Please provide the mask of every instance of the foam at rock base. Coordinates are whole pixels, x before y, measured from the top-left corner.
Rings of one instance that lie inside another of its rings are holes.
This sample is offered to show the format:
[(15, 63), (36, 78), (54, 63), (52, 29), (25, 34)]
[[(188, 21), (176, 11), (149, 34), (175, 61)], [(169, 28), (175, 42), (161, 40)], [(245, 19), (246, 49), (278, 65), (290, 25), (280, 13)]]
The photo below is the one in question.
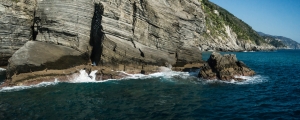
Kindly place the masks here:
[(0, 89), (0, 92), (9, 92), (18, 91), (26, 89), (34, 88), (45, 87), (52, 85), (55, 85), (59, 83), (59, 82), (56, 78), (54, 82), (43, 82), (35, 85), (25, 86), (18, 86), (8, 87), (4, 87)]
[(245, 80), (243, 81), (239, 81), (233, 80), (229, 81), (217, 80), (207, 80), (204, 82), (203, 82), (204, 84), (219, 83), (233, 84), (240, 85), (256, 84), (261, 84), (259, 83), (267, 82), (269, 78), (265, 76), (257, 75), (253, 76), (235, 76), (235, 78), (240, 78)]
[[(190, 73), (186, 72), (180, 72), (168, 70), (167, 71), (155, 73), (147, 75), (139, 74), (128, 74), (124, 72), (123, 73), (128, 75), (128, 76), (120, 80), (140, 79), (156, 78), (161, 77), (169, 79), (176, 78), (187, 79), (187, 80), (191, 78), (197, 78)], [(232, 80), (232, 81), (212, 80), (205, 80), (198, 78), (196, 84), (205, 84), (218, 83), (235, 84), (239, 85), (252, 84), (257, 84), (262, 83), (267, 81), (268, 77), (261, 76), (259, 75), (248, 77), (250, 76), (236, 76), (236, 78), (241, 78), (246, 80), (241, 82), (240, 82)], [(84, 70), (79, 70), (79, 74), (75, 74), (70, 78), (69, 79), (70, 83), (89, 83), (104, 82), (109, 81), (111, 80), (106, 80), (104, 81), (100, 80), (96, 80), (96, 76), (97, 70), (93, 71), (89, 74)], [(43, 82), (36, 85), (24, 86), (20, 86), (6, 87), (0, 88), (0, 92), (5, 92), (18, 91), (26, 89), (41, 87), (44, 87), (58, 84), (60, 81), (56, 79), (55, 80), (54, 82)], [(117, 80), (115, 79), (110, 79), (113, 80)]]
[(93, 71), (89, 74), (84, 70), (80, 70), (79, 73), (79, 75), (74, 75), (72, 79), (69, 81), (72, 83), (77, 83), (92, 82), (97, 82), (96, 80), (96, 76), (97, 70)]

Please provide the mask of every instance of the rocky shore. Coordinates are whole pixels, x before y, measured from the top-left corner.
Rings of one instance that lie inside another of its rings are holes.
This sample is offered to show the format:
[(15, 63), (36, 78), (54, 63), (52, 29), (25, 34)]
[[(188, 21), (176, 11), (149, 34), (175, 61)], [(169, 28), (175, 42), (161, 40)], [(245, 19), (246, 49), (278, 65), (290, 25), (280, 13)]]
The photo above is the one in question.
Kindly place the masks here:
[(30, 85), (37, 84), (41, 82), (53, 82), (58, 79), (61, 82), (71, 82), (75, 79), (74, 76), (78, 76), (80, 74), (79, 71), (84, 70), (89, 74), (93, 71), (97, 71), (95, 75), (95, 80), (99, 81), (111, 79), (120, 79), (128, 77), (129, 74), (143, 74), (147, 75), (152, 73), (163, 72), (167, 70), (179, 71), (188, 72), (192, 69), (201, 69), (197, 77), (207, 80), (214, 80), (219, 79), (217, 80), (232, 81), (230, 80), (243, 81), (240, 76), (251, 76), (255, 75), (255, 72), (245, 65), (242, 61), (238, 61), (234, 54), (228, 54), (222, 55), (216, 52), (213, 52), (210, 57), (206, 62), (186, 64), (182, 66), (177, 66), (173, 67), (167, 64), (164, 66), (146, 65), (138, 66), (133, 64), (129, 65), (121, 64), (109, 66), (103, 66), (101, 65), (95, 66), (91, 63), (84, 65), (79, 65), (71, 68), (59, 70), (55, 70), (47, 69), (42, 70), (28, 73), (16, 74), (12, 75), (12, 79), (9, 79), (0, 86), (0, 88), (6, 86), (11, 86)]
[(206, 28), (206, 15), (203, 10), (201, 1), (197, 0), (177, 0), (173, 1), (165, 0), (146, 0), (117, 1), (95, 0), (91, 1), (81, 0), (67, 0), (63, 2), (60, 0), (45, 0), (41, 1), (33, 0), (2, 0), (0, 3), (0, 24), (1, 28), (0, 33), (0, 66), (7, 66), (7, 85), (16, 85), (29, 83), (32, 81), (40, 81), (51, 78), (67, 76), (76, 73), (81, 69), (97, 69), (100, 75), (103, 79), (120, 78), (124, 76), (114, 71), (122, 71), (130, 73), (151, 73), (159, 71), (158, 67), (165, 66), (180, 71), (189, 67), (201, 67), (204, 62), (201, 58), (201, 52), (209, 50), (230, 51), (257, 50), (269, 50), (274, 48), (266, 44), (258, 45), (248, 40), (237, 39), (236, 35), (229, 26), (224, 26), (227, 32), (226, 39), (216, 38), (207, 36), (208, 32)]

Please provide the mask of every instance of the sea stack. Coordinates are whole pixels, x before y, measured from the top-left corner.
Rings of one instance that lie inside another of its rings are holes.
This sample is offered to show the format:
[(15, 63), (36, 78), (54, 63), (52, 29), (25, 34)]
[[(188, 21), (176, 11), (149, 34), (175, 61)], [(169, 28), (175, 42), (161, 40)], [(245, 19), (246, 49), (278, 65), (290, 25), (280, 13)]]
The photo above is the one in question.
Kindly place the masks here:
[(240, 78), (235, 77), (237, 76), (252, 76), (256, 73), (255, 72), (245, 65), (242, 61), (238, 61), (235, 54), (225, 54), (223, 57), (220, 53), (214, 52), (213, 52), (208, 60), (206, 65), (201, 67), (198, 76), (205, 79), (214, 79), (227, 80), (225, 81), (232, 80), (243, 80)]

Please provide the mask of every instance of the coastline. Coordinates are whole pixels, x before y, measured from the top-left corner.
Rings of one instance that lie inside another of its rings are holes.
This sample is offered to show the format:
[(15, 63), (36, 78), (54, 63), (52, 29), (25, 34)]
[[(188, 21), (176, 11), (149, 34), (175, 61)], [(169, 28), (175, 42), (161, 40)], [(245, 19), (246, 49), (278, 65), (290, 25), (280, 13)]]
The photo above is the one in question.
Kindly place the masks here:
[[(19, 86), (25, 85), (26, 86), (32, 85), (36, 85), (43, 82), (53, 82), (57, 79), (61, 82), (70, 82), (73, 78), (74, 75), (78, 75), (80, 74), (80, 70), (85, 70), (88, 74), (92, 71), (93, 71), (97, 70), (96, 75), (96, 80), (99, 81), (111, 79), (120, 79), (124, 78), (128, 76), (128, 74), (143, 74), (148, 75), (154, 73), (161, 72), (163, 69), (160, 68), (168, 68), (168, 66), (145, 65), (128, 64), (126, 65), (122, 64), (114, 65), (104, 65), (94, 66), (89, 63), (87, 64), (75, 66), (71, 68), (58, 70), (50, 69), (52, 70), (47, 70), (47, 69), (40, 71), (36, 71), (28, 73), (23, 73), (15, 74), (9, 79), (4, 80), (0, 86), (0, 88), (6, 87)], [(184, 65), (171, 67), (171, 70), (174, 71), (182, 72), (186, 72), (192, 69), (197, 68), (199, 69), (206, 64), (206, 60), (202, 60), (202, 62), (194, 63), (188, 63)], [(244, 51), (217, 51), (220, 52), (246, 52)], [(207, 53), (216, 52), (214, 51), (202, 51), (202, 54), (209, 52)], [(260, 51), (274, 51), (274, 49), (270, 50), (257, 50)], [(1, 68), (6, 68), (6, 66), (2, 66)]]
[(75, 76), (80, 74), (80, 70), (84, 70), (89, 74), (93, 71), (97, 71), (95, 80), (100, 81), (111, 79), (120, 79), (124, 78), (128, 76), (128, 74), (141, 74), (148, 75), (154, 73), (161, 72), (166, 70), (179, 71), (189, 71), (190, 69), (199, 68), (204, 65), (204, 62), (200, 63), (193, 63), (187, 64), (183, 66), (177, 66), (170, 68), (163, 66), (145, 65), (147, 66), (141, 65), (122, 65), (122, 64), (115, 66), (103, 66), (81, 65), (66, 69), (60, 70), (49, 70), (37, 71), (29, 73), (25, 73), (17, 74), (13, 75), (11, 79), (6, 79), (0, 86), (0, 88), (6, 87), (19, 86), (24, 86), (35, 85), (44, 82), (55, 82), (53, 81), (58, 80), (61, 82), (69, 82), (73, 80)]
[[(92, 66), (91, 63), (87, 63), (89, 64), (75, 66), (71, 68), (58, 70), (51, 69), (51, 70), (33, 71), (35, 72), (26, 73), (14, 74), (11, 79), (7, 79), (3, 81), (3, 82), (0, 86), (0, 88), (4, 87), (19, 86), (26, 85), (24, 86), (35, 85), (44, 82), (54, 82), (57, 78), (61, 82), (68, 82), (72, 80), (72, 76), (77, 75), (79, 74), (80, 70), (85, 70), (88, 74), (92, 71), (97, 70), (96, 76), (96, 80), (101, 81), (101, 80), (114, 79), (120, 79), (124, 78), (128, 76), (128, 75), (124, 73), (133, 74), (144, 74), (146, 75), (154, 73), (161, 72), (163, 67), (169, 67), (167, 66), (145, 65), (128, 64), (126, 65), (122, 64), (114, 65), (106, 65)], [(206, 60), (202, 60), (202, 62), (196, 63), (189, 63), (184, 65), (171, 67), (172, 72), (173, 71), (181, 71), (185, 72), (191, 70), (189, 69), (198, 68), (204, 66)], [(202, 51), (202, 55), (203, 53), (222, 52), (246, 52), (244, 51), (219, 51), (216, 50), (212, 51)], [(252, 52), (263, 51), (275, 51), (279, 49), (273, 50), (275, 49), (270, 49), (266, 50), (257, 50)], [(0, 68), (6, 68), (6, 66), (1, 66)]]

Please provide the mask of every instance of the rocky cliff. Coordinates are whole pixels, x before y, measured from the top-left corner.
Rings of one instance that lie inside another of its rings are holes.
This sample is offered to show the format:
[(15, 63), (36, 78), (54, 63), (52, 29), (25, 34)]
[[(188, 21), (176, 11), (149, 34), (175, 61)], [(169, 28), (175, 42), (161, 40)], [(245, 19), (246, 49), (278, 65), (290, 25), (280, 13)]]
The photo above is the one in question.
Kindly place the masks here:
[(269, 36), (261, 36), (265, 39), (264, 40), (278, 49), (287, 49), (288, 48), (281, 40), (277, 39), (273, 38), (275, 37)]
[[(9, 59), (8, 74), (8, 78), (14, 78), (23, 74), (39, 71), (53, 69), (57, 70), (70, 68), (76, 66), (73, 62), (78, 59), (78, 64), (87, 64), (89, 61), (94, 64), (101, 66), (110, 66), (117, 67), (123, 65), (122, 70), (126, 70), (127, 65), (141, 66), (141, 70), (145, 66), (153, 65), (158, 66), (182, 66), (188, 63), (197, 63), (201, 62), (201, 53), (196, 43), (205, 29), (205, 21), (200, 2), (196, 0), (170, 1), (141, 0), (137, 1), (108, 1), (96, 0), (92, 1), (80, 0), (74, 1), (68, 0), (63, 2), (59, 0), (43, 1), (28, 0), (20, 1), (10, 1), (8, 0), (1, 3), (4, 14), (9, 9), (16, 12), (10, 13), (18, 17), (22, 12), (29, 16), (25, 16), (27, 23), (21, 23), (27, 25), (28, 30), (27, 37), (23, 43), (18, 45), (23, 46)], [(30, 6), (34, 8), (28, 12), (23, 9), (19, 9), (19, 4)], [(19, 19), (12, 19), (6, 24), (15, 25), (12, 21)], [(14, 37), (8, 35), (12, 33), (6, 33), (9, 39), (13, 41)], [(11, 27), (4, 28), (11, 31)], [(10, 4), (10, 6), (3, 5), (5, 3)], [(26, 41), (31, 41), (24, 45)], [(64, 65), (60, 65), (63, 60)], [(9, 19), (7, 15), (5, 19)]]
[(250, 51), (255, 50), (253, 51), (260, 50), (268, 50), (275, 49), (275, 47), (264, 41), (264, 39), (255, 31), (247, 24), (224, 9), (208, 0), (201, 0), (202, 2), (202, 8), (205, 14), (206, 26), (206, 31), (202, 36), (203, 38), (199, 44), (201, 50), (208, 50), (231, 51), (242, 51), (246, 50)]
[(33, 72), (42, 71), (46, 72), (38, 76), (57, 75), (46, 71), (52, 70), (62, 70), (77, 67), (75, 66), (91, 64), (109, 68), (113, 70), (121, 70), (126, 71), (136, 69), (154, 71), (151, 66), (167, 66), (182, 67), (187, 64), (197, 63), (201, 63), (201, 51), (208, 50), (221, 50), (228, 51), (273, 49), (268, 44), (259, 44), (250, 40), (238, 39), (237, 34), (230, 25), (222, 24), (225, 34), (217, 33), (218, 29), (207, 26), (216, 24), (207, 20), (211, 19), (203, 1), (193, 0), (115, 0), (113, 1), (103, 0), (15, 0), (1, 0), (0, 5), (0, 22), (1, 26), (0, 35), (0, 65), (7, 65), (7, 59), (10, 58), (8, 67), (7, 76), (10, 80), (16, 78), (22, 74), (27, 74), (28, 78), (21, 79), (29, 79), (37, 75)]
[[(264, 38), (265, 38), (271, 42), (278, 43), (275, 45), (279, 45), (279, 49), (300, 49), (300, 43), (296, 42), (296, 41), (286, 37), (280, 36), (276, 36), (267, 34), (260, 32), (257, 33)], [(284, 47), (281, 46), (285, 45), (284, 46)]]
[(12, 54), (25, 44), (28, 41), (32, 39), (32, 29), (34, 16), (34, 12), (36, 8), (35, 2), (29, 0), (20, 2), (9, 0), (1, 0), (0, 3), (0, 66), (3, 66), (8, 64), (8, 60), (12, 55)]

